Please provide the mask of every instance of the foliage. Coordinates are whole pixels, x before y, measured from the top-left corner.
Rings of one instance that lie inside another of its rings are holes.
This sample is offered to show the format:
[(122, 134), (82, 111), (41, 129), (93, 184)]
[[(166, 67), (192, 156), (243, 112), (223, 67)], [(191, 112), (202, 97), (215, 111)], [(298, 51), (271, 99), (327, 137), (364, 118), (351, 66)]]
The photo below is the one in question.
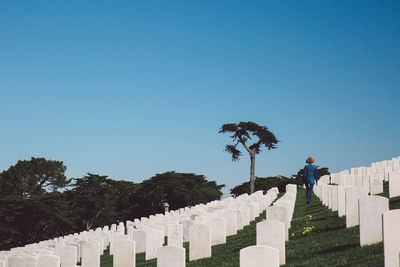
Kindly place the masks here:
[(69, 182), (65, 175), (66, 167), (62, 161), (49, 160), (42, 158), (36, 158), (32, 157), (30, 161), (26, 160), (18, 161), (16, 165), (12, 166), (7, 170), (0, 173), (0, 195), (17, 195), (23, 197), (29, 197), (32, 195), (39, 195), (43, 194), (47, 191), (53, 191), (66, 186)]
[(0, 249), (8, 249), (13, 247), (22, 246), (26, 244), (56, 237), (75, 232), (79, 230), (76, 226), (75, 222), (77, 219), (76, 214), (70, 208), (64, 194), (57, 192), (52, 193), (48, 193), (42, 196), (33, 196), (28, 199), (23, 199), (19, 197), (15, 197), (11, 196), (0, 198), (0, 216), (1, 220), (0, 229)]
[(174, 210), (185, 207), (220, 199), (222, 195), (221, 189), (226, 185), (217, 185), (215, 181), (207, 181), (205, 176), (191, 173), (179, 173), (171, 171), (161, 174), (157, 174), (149, 179), (142, 182), (133, 198), (132, 202), (137, 203), (136, 217), (147, 216), (147, 214), (163, 213), (164, 211), (163, 202), (168, 202), (170, 210)]
[[(286, 190), (286, 185), (289, 184), (297, 183), (296, 180), (292, 179), (282, 176), (277, 176), (275, 177), (265, 177), (267, 178), (256, 177), (255, 182), (255, 191), (260, 191), (258, 190), (266, 191), (274, 187), (278, 187), (280, 193), (281, 192), (285, 192)], [(245, 182), (231, 189), (230, 192), (233, 197), (236, 197), (242, 194), (250, 194), (250, 191), (249, 182)]]
[[(273, 133), (269, 131), (266, 126), (259, 126), (258, 124), (248, 121), (250, 122), (241, 122), (237, 124), (231, 123), (223, 125), (218, 133), (232, 133), (231, 137), (234, 143), (233, 145), (226, 145), (225, 151), (231, 154), (233, 161), (238, 161), (242, 153), (237, 149), (237, 144), (241, 143), (249, 153), (253, 152), (258, 155), (261, 151), (262, 146), (265, 146), (268, 150), (275, 149), (278, 142), (279, 142)], [(255, 142), (248, 146), (247, 141), (253, 138), (257, 138)]]

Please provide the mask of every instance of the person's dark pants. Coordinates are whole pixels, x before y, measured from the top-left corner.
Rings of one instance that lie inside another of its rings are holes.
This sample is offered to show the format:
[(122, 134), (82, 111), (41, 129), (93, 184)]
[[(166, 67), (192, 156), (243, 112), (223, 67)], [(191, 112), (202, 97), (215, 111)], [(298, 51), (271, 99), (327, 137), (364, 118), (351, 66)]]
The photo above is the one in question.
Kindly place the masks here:
[(306, 187), (306, 190), (307, 202), (311, 202), (312, 199), (313, 189), (314, 184), (306, 183), (305, 182)]

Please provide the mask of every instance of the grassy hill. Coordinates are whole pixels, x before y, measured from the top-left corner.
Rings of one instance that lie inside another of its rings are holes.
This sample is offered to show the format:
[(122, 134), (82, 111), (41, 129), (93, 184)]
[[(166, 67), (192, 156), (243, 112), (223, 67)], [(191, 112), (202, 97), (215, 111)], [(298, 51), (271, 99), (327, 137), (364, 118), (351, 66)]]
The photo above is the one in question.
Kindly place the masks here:
[[(337, 212), (333, 212), (323, 205), (316, 196), (308, 206), (305, 202), (305, 190), (299, 189), (298, 191), (295, 210), (293, 215), (292, 226), (290, 230), (290, 239), (286, 244), (286, 266), (383, 266), (383, 245), (380, 243), (368, 246), (360, 247), (359, 242), (359, 226), (346, 229), (345, 217), (337, 218)], [(227, 238), (227, 244), (212, 246), (212, 258), (204, 259), (185, 263), (188, 267), (193, 266), (216, 266), (220, 267), (231, 266), (239, 266), (239, 249), (256, 244), (256, 223), (265, 219), (265, 212), (249, 225), (235, 235)], [(136, 266), (156, 266), (156, 260), (144, 261), (144, 253), (137, 254), (137, 262)], [(112, 258), (107, 251), (102, 257), (101, 267), (112, 267)], [(395, 209), (400, 208), (400, 197), (390, 199), (390, 209)], [(388, 197), (388, 184), (384, 182), (384, 193), (380, 195)], [(188, 260), (188, 244), (185, 243), (187, 258)]]

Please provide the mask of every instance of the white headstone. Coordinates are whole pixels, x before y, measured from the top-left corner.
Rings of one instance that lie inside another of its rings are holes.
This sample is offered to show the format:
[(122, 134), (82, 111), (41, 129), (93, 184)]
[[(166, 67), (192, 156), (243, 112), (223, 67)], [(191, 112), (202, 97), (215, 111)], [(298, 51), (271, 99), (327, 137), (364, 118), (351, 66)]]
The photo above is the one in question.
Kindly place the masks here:
[(135, 244), (135, 242), (130, 240), (121, 239), (115, 241), (114, 244), (113, 267), (135, 267), (136, 263)]
[(168, 246), (173, 246), (182, 247), (183, 243), (183, 225), (181, 224), (169, 224), (168, 227), (168, 237), (167, 242), (168, 240)]
[(286, 215), (287, 225), (289, 229), (290, 227), (292, 212), (292, 205), (290, 201), (288, 200), (282, 200), (280, 199), (274, 203), (274, 207), (275, 206), (283, 207), (287, 209), (287, 217)]
[(146, 251), (146, 231), (142, 230), (138, 230), (134, 229), (131, 234), (131, 241), (132, 239), (135, 243), (136, 247), (135, 249), (136, 253), (142, 253)]
[(228, 210), (224, 212), (224, 217), (226, 220), (227, 225), (226, 226), (226, 236), (236, 235), (237, 233), (237, 212), (235, 211)]
[(285, 240), (287, 241), (289, 240), (289, 236), (288, 232), (289, 226), (287, 223), (288, 220), (287, 219), (288, 214), (287, 213), (287, 209), (284, 207), (275, 206), (271, 206), (266, 208), (266, 216), (267, 220), (276, 220), (285, 223), (286, 232), (285, 233)]
[(81, 256), (80, 253), (80, 245), (77, 243), (72, 242), (68, 242), (66, 245), (72, 246), (76, 247), (77, 252), (77, 256), (76, 260), (77, 262), (79, 261)]
[(237, 230), (242, 230), (244, 226), (243, 222), (243, 218), (242, 213), (240, 210), (234, 210), (234, 212), (235, 212), (237, 216), (236, 215), (237, 221), (236, 220), (237, 225)]
[(240, 250), (240, 267), (279, 267), (279, 251), (275, 248), (268, 246), (250, 246)]
[(208, 225), (210, 226), (211, 236), (211, 244), (214, 245), (222, 244), (226, 243), (226, 222), (225, 218), (221, 217), (212, 217), (208, 219)]
[(250, 211), (249, 207), (244, 206), (240, 206), (239, 209), (240, 213), (241, 211), (242, 223), (243, 227), (249, 225), (250, 223)]
[(81, 266), (84, 267), (100, 267), (100, 242), (98, 241), (96, 242), (92, 241), (83, 245), (82, 250), (82, 262)]
[(153, 259), (157, 257), (157, 249), (163, 245), (164, 239), (164, 232), (154, 228), (150, 228), (146, 230), (146, 254), (145, 256), (146, 260)]
[(400, 209), (396, 209), (383, 213), (383, 235), (384, 257), (384, 267), (398, 267), (400, 264), (399, 260), (400, 246)]
[(345, 191), (346, 187), (344, 186), (338, 186), (338, 216), (340, 217), (345, 216)]
[(359, 198), (363, 197), (368, 196), (368, 191), (366, 188), (362, 187), (347, 187), (346, 190), (345, 194), (346, 200), (346, 226), (347, 228), (359, 225), (358, 200)]
[(171, 246), (165, 246), (157, 249), (157, 267), (185, 267), (185, 250), (183, 247)]
[(189, 251), (189, 261), (195, 260), (203, 258), (211, 257), (211, 235), (210, 226), (201, 224), (194, 224), (196, 225), (192, 225), (189, 229), (190, 234)]
[(68, 245), (64, 246), (56, 247), (55, 251), (55, 255), (60, 257), (61, 267), (76, 267), (77, 252), (77, 248), (75, 246), (71, 246)]
[(331, 186), (331, 207), (332, 211), (338, 211), (338, 186)]
[(114, 253), (114, 243), (118, 240), (128, 240), (131, 238), (128, 236), (123, 234), (119, 234), (115, 233), (112, 238), (110, 244), (110, 252), (109, 250), (110, 255), (113, 255)]
[(369, 190), (372, 195), (374, 195), (378, 194), (383, 193), (383, 177), (381, 177), (377, 175), (372, 175), (369, 177), (370, 181), (370, 190)]
[(359, 216), (360, 226), (359, 230), (360, 234), (360, 245), (362, 246), (382, 242), (382, 213), (389, 211), (389, 202), (387, 198), (380, 196), (368, 196), (359, 199)]
[(286, 233), (285, 225), (283, 222), (272, 220), (266, 220), (268, 221), (263, 221), (256, 224), (256, 243), (258, 246), (262, 245), (269, 246), (273, 247), (279, 250), (279, 257), (280, 265), (285, 265), (285, 231)]

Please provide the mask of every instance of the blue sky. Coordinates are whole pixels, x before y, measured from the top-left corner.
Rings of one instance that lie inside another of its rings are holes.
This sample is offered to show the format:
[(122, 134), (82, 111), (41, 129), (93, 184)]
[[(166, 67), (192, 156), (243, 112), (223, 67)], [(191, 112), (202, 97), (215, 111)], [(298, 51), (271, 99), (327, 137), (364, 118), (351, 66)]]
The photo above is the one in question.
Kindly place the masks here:
[(68, 177), (81, 177), (88, 172), (138, 182), (165, 171), (193, 172), (228, 185), (224, 191), (249, 179), (249, 159), (245, 152), (239, 163), (234, 163), (223, 149), (230, 141), (228, 135), (217, 134), (223, 123), (251, 121), (267, 126), (281, 141), (276, 150), (263, 152), (256, 159), (256, 176), (291, 175), (303, 167), (306, 156), (313, 155), (318, 165), (337, 171), (399, 156), (400, 74), (400, 2), (396, 1), (1, 1), (0, 6), (0, 141), (0, 170), (6, 169), (21, 159), (28, 159), (32, 156), (65, 161)]

